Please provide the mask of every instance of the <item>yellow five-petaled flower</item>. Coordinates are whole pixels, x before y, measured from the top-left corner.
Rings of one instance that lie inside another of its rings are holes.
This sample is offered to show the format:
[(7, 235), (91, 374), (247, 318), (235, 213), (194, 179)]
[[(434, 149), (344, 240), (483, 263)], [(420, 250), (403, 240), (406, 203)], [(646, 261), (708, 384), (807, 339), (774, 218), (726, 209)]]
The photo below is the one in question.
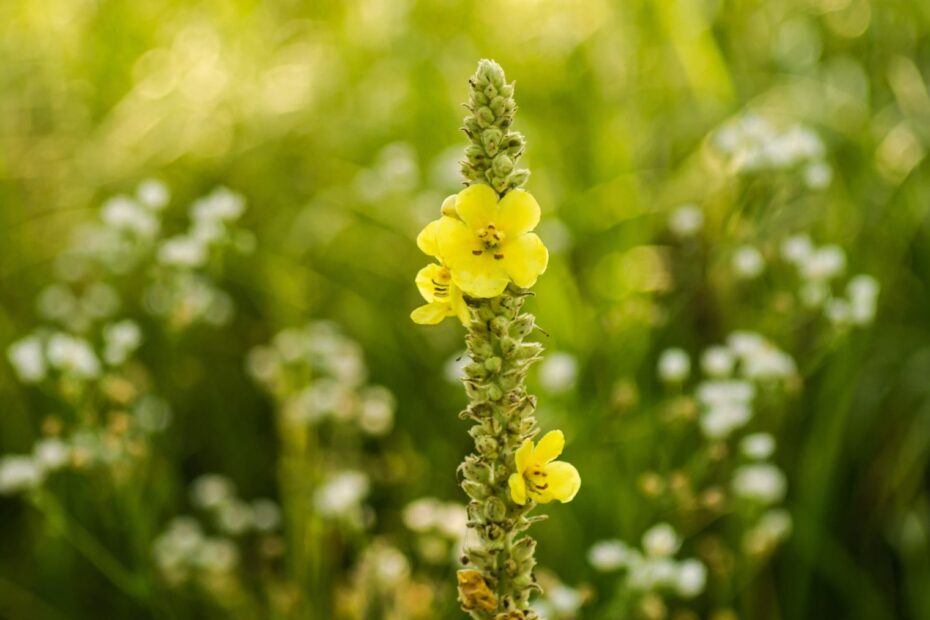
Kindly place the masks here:
[(516, 504), (525, 505), (528, 498), (538, 503), (546, 503), (556, 500), (564, 503), (572, 500), (579, 490), (581, 483), (580, 475), (575, 467), (568, 463), (554, 460), (563, 450), (565, 441), (562, 431), (551, 431), (545, 435), (535, 447), (531, 439), (526, 439), (515, 454), (517, 472), (509, 476), (509, 485), (511, 497)]
[(442, 208), (443, 216), (427, 225), (418, 237), (418, 245), (426, 254), (439, 258), (448, 269), (455, 284), (465, 293), (473, 297), (487, 298), (500, 295), (511, 281), (523, 288), (531, 287), (545, 270), (548, 262), (548, 251), (538, 236), (532, 232), (540, 220), (540, 208), (533, 196), (524, 190), (514, 189), (501, 198), (489, 185), (474, 184), (445, 201)]
[(422, 296), (428, 303), (415, 309), (411, 314), (411, 319), (418, 324), (435, 324), (440, 322), (448, 316), (457, 316), (463, 325), (468, 325), (470, 318), (468, 309), (464, 301), (461, 290), (453, 283), (450, 271), (446, 267), (435, 264), (430, 264), (419, 271), (416, 277), (416, 284)]

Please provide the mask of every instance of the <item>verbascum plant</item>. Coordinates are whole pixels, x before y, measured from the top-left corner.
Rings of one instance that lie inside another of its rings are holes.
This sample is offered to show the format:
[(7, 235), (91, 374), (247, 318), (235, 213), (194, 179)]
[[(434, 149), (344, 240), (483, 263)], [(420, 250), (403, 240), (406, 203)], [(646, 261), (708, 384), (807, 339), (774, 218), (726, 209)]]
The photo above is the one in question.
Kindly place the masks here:
[(580, 475), (572, 465), (555, 460), (565, 445), (561, 431), (548, 432), (536, 445), (532, 440), (539, 431), (535, 417), (536, 399), (526, 391), (525, 378), (530, 365), (541, 358), (541, 344), (524, 341), (536, 327), (534, 316), (521, 310), (528, 291), (548, 266), (548, 250), (533, 230), (540, 220), (540, 207), (533, 196), (521, 188), (530, 174), (516, 165), (524, 150), (524, 137), (511, 129), (516, 108), (513, 83), (507, 83), (500, 65), (483, 59), (471, 81), (464, 130), (470, 141), (461, 169), (468, 187), (443, 201), (440, 218), (428, 224), (416, 239), (420, 249), (438, 261), (419, 271), (415, 282), (427, 303), (413, 311), (411, 318), (420, 324), (435, 324), (450, 316), (457, 317), (467, 329), (466, 341), (470, 362), (465, 370), (464, 384), (470, 403), (460, 416), (475, 422), (470, 431), (477, 452), (466, 457), (459, 469), (462, 487), (469, 497), (468, 526), (475, 535), (468, 537), (457, 576), (460, 606), (476, 620), (515, 620), (539, 618), (529, 605), (532, 592), (540, 589), (534, 573), (536, 541), (524, 534), (533, 522), (545, 517), (529, 515), (538, 503), (572, 500), (580, 487)]

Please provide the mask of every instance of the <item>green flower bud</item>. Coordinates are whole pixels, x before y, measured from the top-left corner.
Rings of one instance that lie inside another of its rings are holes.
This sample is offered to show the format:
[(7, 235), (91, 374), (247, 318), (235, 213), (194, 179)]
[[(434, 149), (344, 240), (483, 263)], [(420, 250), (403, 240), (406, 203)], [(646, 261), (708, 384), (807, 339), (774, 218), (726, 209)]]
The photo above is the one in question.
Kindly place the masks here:
[(503, 177), (507, 176), (513, 170), (513, 160), (505, 154), (499, 154), (493, 159), (492, 168), (496, 174)]

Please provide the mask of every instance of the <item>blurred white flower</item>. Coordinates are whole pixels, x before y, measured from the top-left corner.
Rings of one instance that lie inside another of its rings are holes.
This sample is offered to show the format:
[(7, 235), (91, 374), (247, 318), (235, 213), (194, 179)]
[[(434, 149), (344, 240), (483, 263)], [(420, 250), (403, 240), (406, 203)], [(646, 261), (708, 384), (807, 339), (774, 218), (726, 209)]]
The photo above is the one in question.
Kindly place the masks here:
[(576, 614), (580, 609), (584, 602), (584, 598), (579, 590), (572, 588), (560, 583), (550, 586), (546, 590), (546, 598), (557, 614), (570, 616)]
[(101, 369), (99, 361), (88, 341), (60, 332), (55, 332), (49, 339), (47, 347), (47, 357), (50, 365), (66, 373), (81, 379), (91, 379), (98, 377)]
[(460, 540), (464, 538), (468, 530), (467, 526), (468, 518), (466, 508), (460, 504), (450, 502), (441, 505), (439, 510), (437, 527), (440, 532), (448, 538), (452, 540)]
[(282, 520), (281, 510), (277, 503), (268, 499), (257, 499), (252, 502), (251, 507), (252, 519), (255, 529), (260, 532), (266, 533), (274, 531), (280, 527)]
[(365, 432), (371, 435), (383, 435), (390, 431), (393, 425), (394, 412), (396, 404), (393, 394), (386, 388), (379, 386), (366, 387), (361, 391), (358, 418), (359, 427)]
[(106, 326), (103, 333), (104, 347), (103, 359), (110, 365), (118, 365), (123, 363), (140, 345), (142, 341), (142, 334), (138, 324), (131, 320), (128, 319)]
[(672, 526), (666, 523), (658, 523), (644, 533), (642, 541), (643, 548), (648, 555), (652, 557), (666, 557), (673, 556), (678, 550), (681, 544), (681, 540)]
[(781, 245), (781, 255), (787, 261), (797, 266), (802, 264), (809, 259), (813, 252), (814, 247), (809, 236), (805, 234), (798, 234), (785, 238)]
[(807, 280), (818, 282), (828, 281), (842, 274), (846, 265), (846, 257), (844, 251), (837, 245), (827, 245), (816, 249), (810, 257), (800, 265), (801, 276)]
[(737, 276), (746, 279), (752, 279), (758, 277), (765, 270), (765, 261), (759, 250), (752, 246), (745, 245), (738, 248), (733, 255), (732, 260), (732, 266)]
[(245, 199), (240, 195), (224, 187), (220, 187), (215, 189), (207, 196), (196, 201), (192, 206), (190, 212), (192, 219), (202, 221), (210, 221), (228, 223), (239, 219), (245, 210)]
[(691, 364), (689, 356), (684, 350), (677, 348), (670, 348), (662, 352), (659, 358), (658, 365), (658, 373), (661, 379), (668, 383), (680, 383), (687, 379), (690, 372)]
[(158, 250), (158, 261), (163, 265), (182, 268), (198, 268), (207, 263), (208, 253), (202, 242), (192, 237), (186, 236), (176, 236), (162, 242)]
[(852, 318), (852, 308), (847, 300), (840, 298), (835, 298), (828, 301), (824, 309), (824, 313), (828, 320), (835, 325), (840, 326), (844, 326), (851, 322)]
[(804, 167), (803, 174), (805, 183), (809, 188), (817, 190), (827, 188), (833, 180), (833, 170), (830, 165), (822, 161), (814, 161)]
[(216, 520), (218, 528), (223, 532), (229, 535), (236, 536), (243, 534), (251, 528), (254, 522), (254, 518), (251, 506), (247, 503), (237, 498), (231, 498), (219, 504), (216, 508)]
[(729, 348), (725, 346), (718, 345), (709, 347), (704, 351), (701, 357), (701, 367), (706, 375), (716, 378), (725, 378), (732, 374), (736, 361), (735, 357)]
[(356, 510), (369, 491), (369, 479), (364, 473), (356, 471), (344, 471), (332, 475), (316, 492), (314, 498), (315, 505), (320, 514), (327, 517), (347, 516)]
[(23, 455), (11, 455), (0, 458), (0, 495), (9, 495), (33, 489), (39, 486), (43, 481), (44, 476), (42, 468), (33, 458)]
[(756, 433), (745, 436), (740, 443), (740, 448), (743, 455), (750, 459), (757, 460), (763, 460), (768, 458), (774, 453), (776, 445), (775, 439), (770, 433)]
[(204, 474), (195, 479), (190, 486), (190, 494), (192, 503), (196, 506), (203, 509), (214, 509), (227, 502), (235, 496), (235, 487), (231, 480), (219, 474)]
[(630, 561), (632, 550), (623, 541), (616, 539), (599, 541), (593, 545), (588, 552), (588, 562), (596, 569), (603, 572), (609, 572), (625, 566)]
[(141, 238), (152, 239), (157, 235), (160, 227), (160, 221), (151, 211), (126, 196), (117, 196), (108, 200), (102, 207), (101, 216), (103, 222), (112, 229), (124, 232), (130, 232)]
[(802, 286), (799, 293), (799, 297), (803, 305), (809, 308), (816, 308), (822, 305), (826, 301), (830, 294), (829, 287), (822, 282), (810, 281), (812, 282), (805, 282)]
[(856, 325), (867, 325), (874, 321), (877, 308), (877, 302), (880, 286), (878, 282), (874, 277), (865, 274), (861, 274), (852, 278), (847, 285), (847, 295), (849, 299), (851, 319)]
[(136, 196), (140, 203), (152, 210), (161, 210), (167, 205), (170, 199), (170, 192), (167, 186), (161, 181), (154, 179), (146, 179), (137, 187)]
[(471, 362), (471, 358), (463, 351), (450, 357), (446, 362), (444, 366), (444, 375), (447, 381), (454, 384), (459, 384), (465, 375), (465, 367)]
[(541, 385), (552, 394), (560, 394), (570, 390), (575, 386), (578, 370), (578, 363), (574, 356), (565, 352), (554, 352), (545, 357), (540, 366), (539, 375)]
[(437, 524), (440, 517), (441, 503), (437, 500), (433, 498), (420, 498), (408, 504), (403, 511), (403, 519), (406, 526), (411, 530), (417, 532), (424, 532), (433, 529)]
[(234, 543), (228, 539), (216, 538), (208, 538), (203, 540), (196, 554), (195, 563), (199, 567), (211, 572), (226, 573), (235, 569), (239, 563), (239, 552)]
[(702, 431), (705, 436), (712, 439), (725, 439), (734, 431), (743, 426), (751, 419), (752, 413), (751, 403), (755, 395), (755, 388), (751, 383), (741, 380), (714, 380), (701, 383), (697, 388), (696, 396), (703, 409), (699, 422)]
[(46, 377), (47, 369), (42, 343), (37, 336), (29, 336), (12, 343), (7, 351), (8, 359), (20, 380), (26, 383), (36, 383), (41, 381)]
[(42, 438), (33, 445), (33, 458), (36, 465), (46, 472), (59, 470), (67, 464), (71, 456), (70, 448), (60, 439), (54, 437)]
[(777, 503), (783, 499), (786, 491), (787, 483), (784, 473), (776, 466), (766, 463), (759, 463), (739, 467), (734, 473), (732, 485), (734, 494), (740, 497), (766, 504)]
[(676, 588), (679, 595), (685, 598), (692, 598), (697, 596), (703, 592), (706, 584), (707, 576), (707, 570), (703, 563), (695, 559), (687, 559), (677, 565)]
[(702, 210), (695, 204), (686, 204), (678, 207), (672, 212), (669, 218), (669, 229), (677, 236), (683, 238), (692, 236), (698, 233), (704, 225), (704, 215)]

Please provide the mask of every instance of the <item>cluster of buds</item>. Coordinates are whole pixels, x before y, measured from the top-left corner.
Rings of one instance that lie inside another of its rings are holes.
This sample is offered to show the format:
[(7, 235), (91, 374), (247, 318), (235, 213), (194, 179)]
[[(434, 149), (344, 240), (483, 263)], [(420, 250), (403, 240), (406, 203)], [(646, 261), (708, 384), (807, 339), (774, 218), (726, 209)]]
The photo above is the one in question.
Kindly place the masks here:
[(514, 188), (522, 186), (529, 177), (529, 170), (517, 168), (518, 160), (525, 150), (525, 141), (522, 134), (510, 130), (517, 108), (514, 98), (514, 83), (507, 83), (502, 68), (492, 60), (482, 60), (475, 74), (470, 80), (470, 97), (466, 106), (470, 113), (464, 120), (463, 130), (471, 141), (465, 152), (466, 158), (461, 164), (461, 172), (469, 183), (486, 183), (501, 195)]
[(514, 454), (524, 441), (538, 432), (535, 416), (536, 399), (525, 391), (525, 377), (529, 366), (540, 358), (542, 347), (539, 343), (523, 341), (535, 326), (533, 315), (520, 312), (526, 293), (512, 286), (496, 298), (470, 300), (474, 316), (467, 338), (468, 354), (472, 361), (466, 366), (464, 383), (471, 404), (459, 415), (476, 423), (470, 430), (477, 452), (469, 455), (460, 467), (463, 488), (470, 498), (467, 509), (468, 525), (477, 535), (465, 548), (462, 560), (466, 568), (459, 572), (459, 592), (461, 605), (475, 620), (517, 620), (538, 618), (529, 607), (530, 594), (539, 588), (534, 574), (536, 542), (522, 533), (534, 522), (545, 518), (527, 516), (535, 504), (531, 500), (522, 506), (511, 500), (507, 480), (513, 472)]

